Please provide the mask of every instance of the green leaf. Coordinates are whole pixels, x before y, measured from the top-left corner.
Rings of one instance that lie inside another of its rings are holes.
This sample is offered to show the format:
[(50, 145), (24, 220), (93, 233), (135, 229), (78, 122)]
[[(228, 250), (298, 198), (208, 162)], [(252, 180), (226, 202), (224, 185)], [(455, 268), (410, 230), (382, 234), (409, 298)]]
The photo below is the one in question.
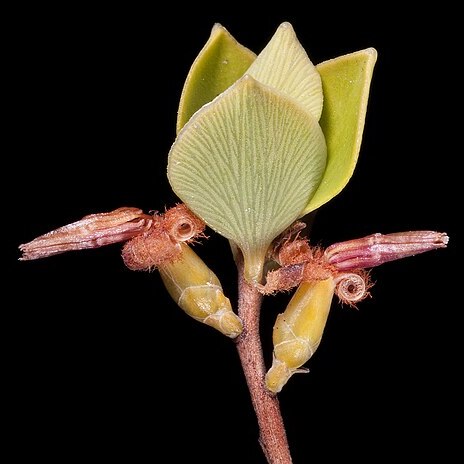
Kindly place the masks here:
[(245, 72), (254, 60), (256, 56), (252, 51), (238, 43), (226, 29), (219, 24), (215, 24), (213, 28), (209, 39), (195, 60), (190, 69), (182, 91), (178, 112), (177, 125), (177, 133), (183, 127), (194, 113), (205, 104), (212, 100), (239, 79)]
[(320, 118), (323, 106), (323, 95), (321, 78), (316, 68), (310, 60), (306, 52), (298, 40), (290, 23), (284, 22), (278, 28), (269, 42), (246, 72), (258, 81), (282, 92), (286, 95), (298, 101), (316, 120)]
[(346, 185), (353, 174), (359, 154), (366, 115), (369, 92), (374, 67), (377, 57), (377, 53), (373, 47), (338, 57), (316, 65), (321, 77), (324, 95), (324, 105), (320, 123), (326, 139), (327, 149), (327, 167), (321, 182), (318, 188), (301, 215), (302, 216), (318, 208), (338, 194)]
[(316, 120), (292, 99), (283, 96), (249, 76), (245, 75), (219, 97), (201, 108), (182, 129), (171, 149), (168, 160), (168, 177), (174, 191), (185, 204), (214, 230), (237, 244), (244, 255), (246, 276), (249, 281), (260, 281), (266, 252), (273, 239), (298, 218), (300, 213), (316, 189), (324, 172), (326, 160), (326, 147), (323, 133)]

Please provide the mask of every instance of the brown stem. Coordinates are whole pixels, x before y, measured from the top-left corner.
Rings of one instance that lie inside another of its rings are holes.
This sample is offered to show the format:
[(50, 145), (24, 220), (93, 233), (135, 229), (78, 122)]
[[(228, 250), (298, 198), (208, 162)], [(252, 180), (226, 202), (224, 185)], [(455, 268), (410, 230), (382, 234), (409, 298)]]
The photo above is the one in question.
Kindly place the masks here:
[(259, 440), (260, 444), (269, 464), (291, 464), (292, 462), (287, 440), (285, 429), (280, 410), (278, 399), (266, 389), (264, 382), (265, 368), (259, 330), (259, 324), (262, 296), (257, 289), (246, 282), (243, 276), (243, 264), (242, 260), (237, 260), (239, 271), (239, 292), (238, 311), (244, 327), (242, 334), (238, 338), (236, 344), (258, 422), (259, 428)]

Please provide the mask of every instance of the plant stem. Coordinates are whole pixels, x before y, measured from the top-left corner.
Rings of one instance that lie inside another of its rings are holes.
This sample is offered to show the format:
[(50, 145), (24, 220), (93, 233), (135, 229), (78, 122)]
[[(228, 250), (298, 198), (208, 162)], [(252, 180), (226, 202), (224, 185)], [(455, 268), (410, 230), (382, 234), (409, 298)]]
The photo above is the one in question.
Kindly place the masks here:
[(238, 259), (237, 263), (239, 271), (239, 285), (238, 312), (244, 327), (242, 334), (238, 337), (236, 343), (242, 366), (250, 393), (253, 406), (257, 417), (259, 428), (259, 440), (260, 444), (269, 464), (291, 464), (292, 462), (283, 421), (277, 397), (267, 390), (264, 383), (265, 369), (260, 336), (259, 325), (262, 296), (257, 289), (246, 282), (243, 275), (243, 260)]

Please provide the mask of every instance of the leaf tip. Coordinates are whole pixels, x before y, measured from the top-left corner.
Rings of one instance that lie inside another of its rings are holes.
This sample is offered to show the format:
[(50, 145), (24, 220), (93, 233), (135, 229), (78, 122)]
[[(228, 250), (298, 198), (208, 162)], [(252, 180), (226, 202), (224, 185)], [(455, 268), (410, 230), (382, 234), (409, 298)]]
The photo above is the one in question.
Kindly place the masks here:
[(223, 26), (219, 22), (215, 22), (213, 26), (211, 31), (211, 35), (213, 35), (213, 33), (217, 33), (216, 32), (225, 30), (225, 27)]
[(235, 40), (227, 29), (228, 28), (224, 27), (221, 23), (215, 22), (211, 30), (209, 41), (209, 42), (213, 42), (214, 40), (218, 40), (223, 37), (225, 37), (231, 39), (235, 41)]
[(368, 47), (368, 48), (357, 51), (350, 54), (345, 55), (346, 58), (349, 58), (351, 56), (363, 56), (365, 61), (366, 62), (372, 67), (376, 62), (378, 57), (378, 53), (376, 49), (373, 47)]
[(278, 29), (285, 30), (287, 30), (294, 31), (293, 27), (290, 22), (286, 21), (284, 22), (283, 22), (279, 25)]
[(365, 53), (366, 53), (370, 55), (375, 59), (377, 58), (378, 54), (377, 50), (373, 47), (368, 47), (370, 48), (365, 49)]
[(370, 47), (358, 52), (365, 55), (367, 63), (369, 63), (372, 68), (376, 62), (378, 57), (378, 53), (376, 49), (374, 47)]
[(280, 24), (277, 28), (274, 35), (276, 37), (280, 37), (281, 39), (288, 40), (297, 40), (296, 32), (295, 31), (291, 23), (287, 21), (285, 21)]

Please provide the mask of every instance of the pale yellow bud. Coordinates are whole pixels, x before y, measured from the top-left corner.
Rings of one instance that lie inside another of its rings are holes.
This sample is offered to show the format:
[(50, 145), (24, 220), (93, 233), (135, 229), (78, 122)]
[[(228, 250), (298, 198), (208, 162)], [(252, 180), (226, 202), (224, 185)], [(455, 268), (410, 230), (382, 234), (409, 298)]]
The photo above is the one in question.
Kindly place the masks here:
[(334, 279), (330, 278), (325, 280), (305, 282), (301, 283), (284, 312), (277, 317), (273, 332), (273, 342), (274, 346), (273, 363), (265, 378), (267, 388), (274, 393), (278, 393), (294, 373), (306, 371), (300, 367), (309, 360), (316, 350), (320, 343), (330, 309), (335, 287)]
[(210, 270), (199, 256), (185, 243), (179, 243), (181, 250), (180, 257), (169, 263), (164, 263), (159, 266), (160, 275), (170, 295), (187, 314), (199, 321), (213, 327), (229, 337), (235, 338), (242, 332), (243, 328), (241, 321), (233, 311), (229, 299), (224, 295), (222, 287), (216, 275)]

